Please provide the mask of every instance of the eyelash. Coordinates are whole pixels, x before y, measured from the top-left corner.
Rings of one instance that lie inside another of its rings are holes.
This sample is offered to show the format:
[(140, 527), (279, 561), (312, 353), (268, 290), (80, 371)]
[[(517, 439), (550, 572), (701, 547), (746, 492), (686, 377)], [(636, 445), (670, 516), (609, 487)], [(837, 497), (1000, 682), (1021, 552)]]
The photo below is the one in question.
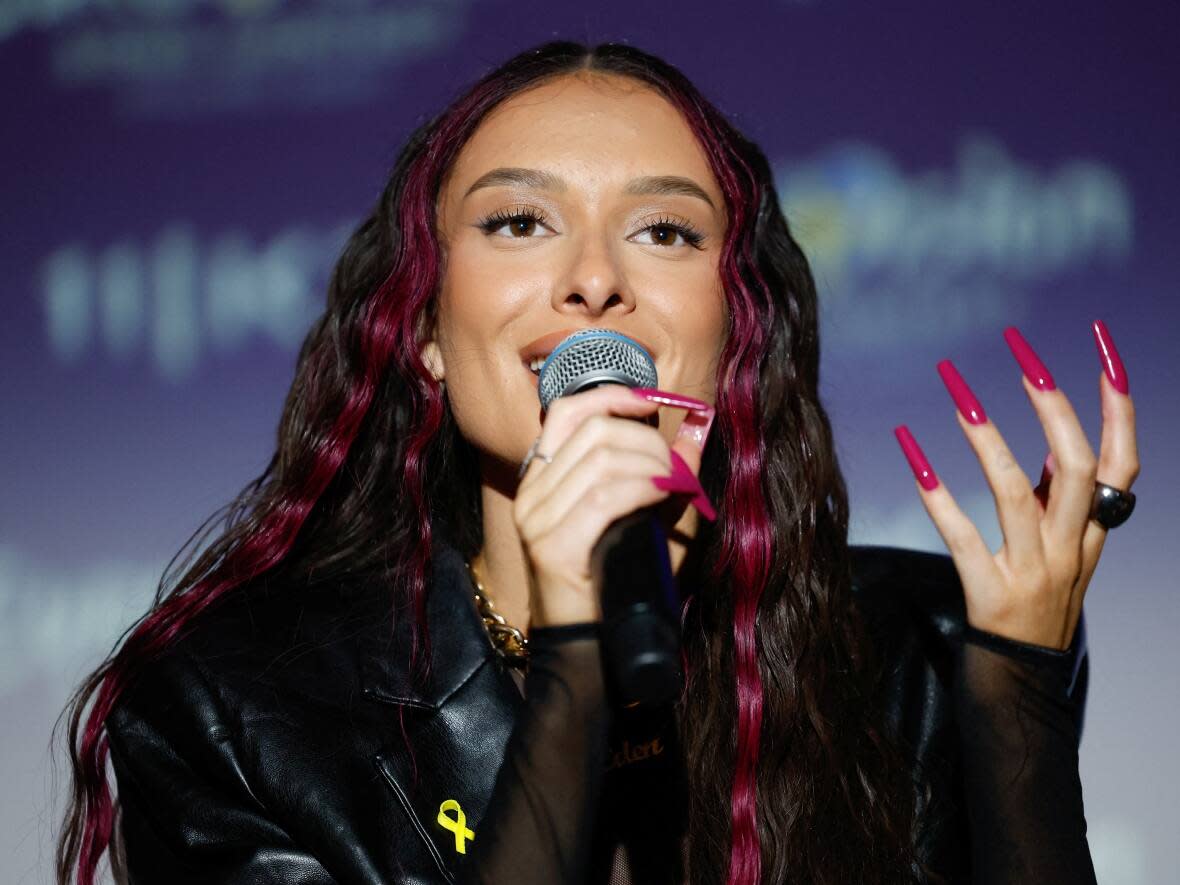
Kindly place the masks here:
[[(478, 225), (486, 234), (490, 234), (506, 224), (521, 220), (529, 220), (543, 225), (547, 224), (547, 217), (539, 210), (530, 207), (510, 210), (500, 210), (482, 219)], [(699, 250), (706, 236), (686, 222), (666, 217), (661, 217), (655, 221), (645, 226), (641, 231), (646, 231), (656, 228), (669, 228), (679, 234), (687, 244)]]

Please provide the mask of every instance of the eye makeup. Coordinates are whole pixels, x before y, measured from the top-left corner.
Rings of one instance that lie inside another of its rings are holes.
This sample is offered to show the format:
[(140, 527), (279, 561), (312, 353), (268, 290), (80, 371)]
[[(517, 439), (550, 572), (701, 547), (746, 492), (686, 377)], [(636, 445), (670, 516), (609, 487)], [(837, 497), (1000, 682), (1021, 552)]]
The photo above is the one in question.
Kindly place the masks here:
[[(480, 219), (476, 226), (489, 236), (506, 225), (530, 224), (548, 227), (548, 218), (542, 210), (529, 206), (521, 206), (497, 211)], [(660, 229), (670, 230), (684, 240), (684, 244), (696, 249), (701, 249), (706, 236), (686, 220), (664, 215), (650, 221), (630, 236)], [(675, 244), (654, 242), (649, 245), (666, 246), (675, 246)], [(524, 239), (529, 236), (509, 237)]]

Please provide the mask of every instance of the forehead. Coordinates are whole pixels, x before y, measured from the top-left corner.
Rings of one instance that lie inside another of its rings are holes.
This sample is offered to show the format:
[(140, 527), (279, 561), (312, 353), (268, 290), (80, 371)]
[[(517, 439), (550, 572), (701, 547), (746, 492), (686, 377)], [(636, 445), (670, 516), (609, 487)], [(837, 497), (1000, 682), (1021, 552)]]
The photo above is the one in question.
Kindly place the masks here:
[(615, 75), (587, 74), (563, 77), (514, 96), (489, 113), (458, 155), (449, 180), (449, 189), (463, 188), (493, 167), (506, 166), (540, 168), (580, 180), (582, 184), (611, 182), (641, 175), (686, 175), (695, 179), (720, 201), (720, 194), (703, 151), (691, 129), (674, 106), (655, 90), (633, 79)]

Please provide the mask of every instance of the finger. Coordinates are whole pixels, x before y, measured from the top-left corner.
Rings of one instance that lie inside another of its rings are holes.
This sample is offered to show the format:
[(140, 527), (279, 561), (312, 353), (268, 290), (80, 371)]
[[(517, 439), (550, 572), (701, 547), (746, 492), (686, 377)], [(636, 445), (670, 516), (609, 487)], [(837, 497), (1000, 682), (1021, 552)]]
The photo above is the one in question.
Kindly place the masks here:
[[(650, 388), (636, 388), (632, 391), (637, 395), (670, 407), (688, 410), (677, 427), (671, 446), (670, 455), (673, 463), (671, 480), (685, 487), (681, 490), (692, 496), (690, 500), (669, 500), (660, 512), (667, 525), (674, 526), (690, 504), (705, 520), (716, 520), (716, 510), (700, 480), (703, 455), (716, 412), (715, 407), (704, 401), (684, 394)], [(661, 420), (661, 427), (668, 426)]]
[(670, 493), (656, 488), (647, 477), (631, 476), (597, 483), (588, 487), (580, 497), (572, 501), (560, 518), (545, 527), (534, 525), (525, 541), (530, 546), (540, 546), (551, 540), (563, 539), (561, 543), (576, 546), (581, 556), (587, 547), (593, 549), (593, 544), (587, 545), (584, 539), (599, 539), (614, 521), (644, 507), (656, 504), (667, 498)]
[[(632, 394), (661, 406), (686, 411), (679, 423), (670, 447), (694, 476), (699, 472), (702, 457), (716, 413), (716, 408), (705, 401), (686, 394), (654, 388), (638, 387), (632, 389)], [(655, 425), (663, 431), (668, 425), (663, 419), (665, 414), (660, 411), (660, 421)]]
[(1065, 635), (1072, 636), (1085, 588), (1079, 581), (1084, 565), (1083, 542), (1096, 468), (1096, 462), (1073, 408), (1060, 390), (1034, 386), (1026, 376), (1023, 380), (1025, 391), (1049, 442), (1050, 450), (1042, 475), (1041, 497), (1043, 517), (1040, 524), (1045, 563), (1055, 584), (1065, 590)]
[(1004, 338), (1021, 368), (1025, 390), (1042, 426), (1054, 457), (1054, 481), (1050, 484), (1042, 530), (1048, 574), (1054, 583), (1069, 588), (1065, 603), (1068, 616), (1080, 609), (1080, 577), (1084, 562), (1083, 543), (1097, 462), (1065, 394), (1058, 390), (1051, 374), (1015, 326), (1004, 329)]
[(1036, 569), (1043, 567), (1044, 557), (1039, 530), (1040, 510), (1028, 479), (1017, 463), (1001, 435), (950, 360), (943, 360), (938, 365), (938, 371), (956, 405), (959, 424), (978, 459), (995, 501), (998, 520), (1011, 561), (1017, 568)]
[[(1101, 411), (1103, 422), (1096, 480), (1120, 489), (1130, 490), (1140, 472), (1134, 402), (1129, 393), (1129, 383), (1121, 357), (1105, 324), (1099, 319), (1092, 327), (1103, 371), (1099, 378)], [(1092, 520), (1088, 523), (1083, 544), (1083, 554), (1085, 565), (1092, 574), (1108, 530)]]
[[(1140, 473), (1134, 404), (1129, 394), (1121, 393), (1112, 382), (1108, 373), (1104, 371), (1099, 380), (1103, 424), (1097, 475), (1098, 481), (1123, 490), (1130, 490)], [(1087, 586), (1099, 559), (1108, 531), (1097, 522), (1089, 519), (1083, 539), (1083, 559), (1082, 576), (1079, 582), (1083, 587)]]
[[(902, 425), (895, 428), (894, 433), (913, 472), (923, 505), (943, 540), (961, 576), (976, 575), (994, 575), (995, 569), (992, 555), (975, 525), (962, 511), (949, 491), (936, 475), (909, 429)], [(963, 590), (975, 589), (965, 586)]]
[[(705, 401), (686, 394), (649, 387), (632, 387), (632, 393), (659, 404), (686, 411), (676, 427), (676, 434), (671, 444), (669, 454), (672, 462), (670, 480), (673, 486), (665, 486), (686, 496), (669, 498), (660, 508), (660, 517), (670, 538), (681, 532), (676, 528), (689, 506), (710, 522), (716, 519), (716, 509), (700, 481), (701, 463), (717, 409)], [(660, 412), (660, 431), (666, 436), (670, 426), (666, 413)], [(686, 525), (684, 538), (690, 538), (694, 531)]]
[(972, 425), (959, 414), (959, 424), (979, 461), (995, 503), (997, 518), (1003, 538), (1003, 543), (1014, 566), (1019, 569), (1038, 569), (1044, 566), (1044, 554), (1039, 527), (1041, 510), (1028, 478), (1015, 459), (995, 425), (990, 420), (981, 425)]
[[(1129, 491), (1140, 471), (1134, 404), (1129, 394), (1129, 384), (1124, 364), (1105, 323), (1098, 319), (1091, 326), (1103, 371), (1099, 377), (1100, 399), (1103, 422), (1097, 472), (1097, 481)], [(1108, 531), (1094, 520), (1088, 520), (1082, 542), (1082, 566), (1070, 622), (1076, 625), (1079, 618), (1083, 600), (1101, 555)]]
[(1129, 489), (1138, 476), (1140, 468), (1137, 444), (1135, 411), (1121, 360), (1105, 325), (1097, 320), (1094, 330), (1105, 358), (1106, 367), (1100, 382), (1100, 396), (1103, 424), (1098, 467), (1098, 480), (1124, 490)]
[(678, 428), (671, 447), (684, 461), (694, 475), (699, 474), (704, 451), (715, 419), (716, 412), (715, 407), (697, 400), (695, 406), (689, 407)]
[(552, 455), (554, 459), (535, 475), (537, 480), (517, 494), (528, 499), (521, 505), (527, 508), (530, 501), (540, 501), (551, 495), (566, 482), (569, 475), (582, 464), (589, 462), (604, 469), (610, 466), (611, 452), (631, 451), (645, 453), (654, 465), (648, 471), (650, 475), (670, 475), (672, 468), (669, 447), (655, 428), (613, 415), (594, 414), (585, 418), (559, 448)]
[[(522, 524), (527, 526), (529, 537), (543, 536), (555, 526), (568, 518), (571, 510), (582, 505), (584, 501), (593, 500), (596, 487), (612, 488), (622, 481), (640, 479), (651, 485), (651, 477), (667, 475), (667, 469), (660, 459), (646, 452), (608, 447), (593, 449), (587, 457), (576, 463), (548, 493), (537, 499), (534, 505), (521, 515)], [(661, 496), (647, 496), (647, 500), (660, 500)]]
[(1038, 389), (1024, 377), (1023, 382), (1026, 394), (1043, 428), (1054, 462), (1053, 478), (1049, 485), (1044, 521), (1042, 526), (1048, 557), (1070, 574), (1071, 582), (1076, 579), (1081, 559), (1082, 537), (1086, 528), (1097, 471), (1097, 461), (1074, 410), (1065, 394), (1059, 389)]
[[(658, 405), (641, 399), (630, 392), (630, 388), (616, 384), (606, 384), (574, 395), (561, 397), (553, 401), (545, 415), (537, 445), (537, 451), (556, 460), (556, 453), (582, 422), (593, 414), (611, 414), (628, 417), (644, 417), (657, 413)], [(547, 465), (544, 459), (534, 457), (522, 479), (519, 488), (523, 489), (542, 473)]]
[(1096, 472), (1096, 459), (1073, 409), (1064, 393), (1058, 390), (1051, 374), (1015, 326), (1004, 330), (1004, 338), (1021, 368), (1025, 390), (1042, 426), (1054, 457), (1055, 473), (1046, 510), (1044, 531), (1051, 557), (1061, 554), (1059, 566), (1069, 571), (1071, 580), (1075, 579), (1081, 556), (1081, 544)]

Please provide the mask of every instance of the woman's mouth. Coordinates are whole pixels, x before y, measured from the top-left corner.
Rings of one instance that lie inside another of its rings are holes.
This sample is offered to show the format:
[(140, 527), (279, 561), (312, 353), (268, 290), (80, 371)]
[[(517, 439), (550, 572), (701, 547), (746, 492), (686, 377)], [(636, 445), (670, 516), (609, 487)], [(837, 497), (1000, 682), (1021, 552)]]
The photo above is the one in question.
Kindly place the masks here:
[(535, 358), (529, 362), (522, 362), (523, 368), (530, 374), (534, 388), (539, 388), (539, 376), (541, 367), (548, 355), (544, 357)]

